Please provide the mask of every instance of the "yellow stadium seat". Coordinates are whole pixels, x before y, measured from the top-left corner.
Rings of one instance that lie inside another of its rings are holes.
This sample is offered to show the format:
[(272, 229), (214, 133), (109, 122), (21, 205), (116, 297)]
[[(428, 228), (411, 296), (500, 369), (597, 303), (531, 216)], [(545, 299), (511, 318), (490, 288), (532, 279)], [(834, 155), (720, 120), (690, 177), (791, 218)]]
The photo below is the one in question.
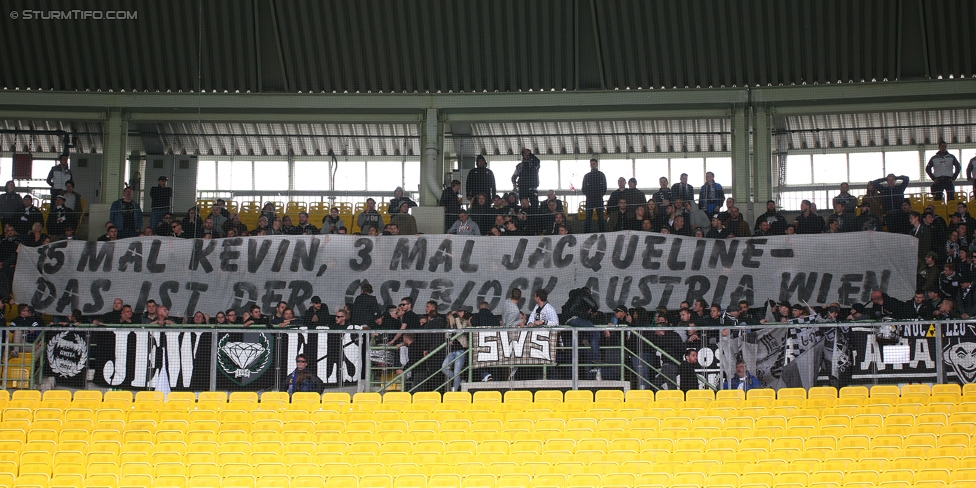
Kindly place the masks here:
[(870, 483), (875, 484), (878, 480), (878, 473), (874, 471), (850, 471), (844, 475), (845, 484), (856, 483)]
[(792, 398), (807, 399), (807, 391), (803, 388), (782, 388), (776, 392), (777, 398), (780, 399), (788, 398)]
[(961, 396), (962, 391), (959, 385), (955, 384), (934, 384), (931, 388), (931, 396), (944, 395)]
[(219, 486), (222, 482), (222, 477), (218, 475), (196, 475), (188, 477), (186, 484), (187, 488), (206, 488)]
[(762, 399), (769, 400), (771, 401), (776, 399), (776, 391), (772, 389), (768, 388), (757, 388), (755, 389), (750, 389), (746, 394), (746, 400)]
[(840, 486), (843, 482), (844, 474), (837, 471), (818, 470), (818, 471), (809, 473), (808, 481), (810, 484), (831, 485)]
[(260, 397), (260, 403), (288, 403), (289, 401), (288, 392), (263, 392)]
[(268, 475), (260, 475), (258, 476), (256, 485), (265, 488), (289, 488), (291, 484), (291, 480), (289, 476), (281, 474), (272, 474)]
[[(240, 475), (223, 476), (222, 487), (227, 488), (231, 487), (238, 488), (251, 488), (255, 487), (255, 479), (253, 475), (248, 475), (238, 474)], [(355, 484), (350, 486), (355, 487)]]
[(799, 437), (778, 437), (771, 442), (771, 450), (777, 451), (796, 451), (798, 452), (803, 451), (804, 446), (803, 439)]
[(525, 390), (511, 390), (505, 392), (503, 399), (504, 403), (531, 403), (533, 400), (532, 392)]
[(536, 475), (534, 478), (531, 486), (536, 487), (559, 487), (566, 486), (567, 480), (566, 475), (553, 473), (551, 474), (544, 474)]
[(418, 392), (413, 394), (413, 404), (440, 404), (442, 400), (440, 392), (432, 391), (434, 392)]
[[(324, 476), (310, 473), (311, 474), (302, 474), (292, 477), (291, 482), (292, 488), (318, 488), (325, 486), (326, 480)], [(402, 488), (408, 488), (407, 486)]]
[(633, 389), (626, 392), (625, 397), (625, 402), (636, 403), (649, 403), (654, 402), (654, 390), (633, 390)]
[[(222, 404), (228, 402), (228, 396), (226, 392), (220, 391), (205, 391), (199, 393), (198, 400), (201, 403), (215, 403)], [(170, 397), (171, 399), (173, 394), (172, 393)]]
[(461, 485), (462, 488), (494, 488), (495, 484), (495, 476), (492, 474), (477, 474), (469, 473), (464, 476)]
[(103, 403), (113, 402), (128, 403), (132, 403), (133, 399), (133, 393), (129, 391), (119, 390), (112, 390), (104, 392)]
[[(90, 475), (86, 477), (83, 486), (88, 487), (111, 488), (118, 486), (118, 477), (114, 475), (102, 474)], [(24, 484), (21, 478), (18, 478), (18, 486), (31, 486), (34, 484), (30, 483)], [(165, 485), (153, 485), (156, 486), (167, 486)]]
[(870, 389), (870, 396), (892, 396), (897, 397), (903, 394), (897, 385), (872, 385)]
[(717, 401), (730, 400), (740, 402), (745, 400), (745, 393), (741, 390), (736, 389), (732, 390), (720, 390), (715, 393), (715, 400)]
[(684, 402), (685, 398), (684, 392), (680, 390), (660, 390), (655, 393), (655, 402), (668, 401), (678, 402), (679, 403)]
[(595, 394), (594, 400), (597, 402), (607, 402), (620, 403), (625, 400), (625, 396), (623, 391), (619, 390), (598, 390)]
[(685, 395), (685, 400), (688, 402), (710, 402), (715, 400), (715, 392), (709, 389), (703, 390), (692, 390), (688, 391)]
[(92, 402), (100, 404), (103, 400), (102, 396), (102, 392), (97, 390), (79, 390), (74, 393), (72, 402)]
[(84, 475), (75, 473), (68, 474), (68, 473), (56, 474), (51, 478), (48, 484), (48, 488), (75, 488), (84, 484)]
[(467, 392), (457, 391), (459, 392), (450, 391), (443, 394), (442, 402), (445, 404), (451, 403), (452, 404), (470, 404), (472, 401), (471, 393)]
[(527, 474), (505, 473), (499, 476), (495, 483), (495, 488), (521, 488), (531, 486), (531, 476)]
[(839, 398), (852, 397), (861, 398), (865, 398), (865, 399), (869, 397), (869, 391), (867, 387), (863, 386), (848, 386), (840, 389), (839, 394)]
[(908, 384), (901, 387), (901, 391), (900, 392), (902, 396), (913, 394), (922, 394), (927, 396), (932, 394), (931, 387), (927, 384)]
[(379, 393), (373, 392), (361, 392), (353, 395), (353, 404), (382, 404), (382, 397)]
[(52, 401), (71, 402), (72, 400), (72, 393), (67, 390), (48, 390), (43, 393), (42, 398), (44, 402)]
[(564, 395), (564, 401), (567, 403), (593, 403), (593, 393), (588, 390), (569, 390)]
[(135, 395), (135, 402), (149, 402), (160, 403), (165, 400), (165, 396), (163, 392), (157, 391), (138, 391)]
[(396, 476), (393, 483), (393, 488), (426, 488), (427, 484), (427, 479), (423, 474), (415, 473), (407, 474), (403, 472), (403, 468), (398, 467), (396, 470)]
[(394, 392), (387, 392), (383, 394), (383, 404), (408, 404), (412, 403), (412, 395), (408, 392), (392, 391)]
[(534, 399), (536, 403), (543, 402), (549, 402), (562, 403), (564, 396), (562, 392), (557, 390), (540, 390), (535, 393), (535, 397)]
[(476, 391), (472, 396), (472, 403), (484, 405), (491, 404), (497, 404), (502, 403), (503, 399), (502, 392), (488, 390), (486, 391)]
[(285, 206), (285, 214), (291, 216), (295, 221), (297, 225), (298, 214), (301, 212), (308, 212), (308, 205), (304, 202), (288, 201)]
[(42, 400), (42, 393), (38, 390), (28, 390), (15, 390), (14, 391), (10, 399), (12, 401), (22, 401), (31, 402), (32, 404), (36, 404)]

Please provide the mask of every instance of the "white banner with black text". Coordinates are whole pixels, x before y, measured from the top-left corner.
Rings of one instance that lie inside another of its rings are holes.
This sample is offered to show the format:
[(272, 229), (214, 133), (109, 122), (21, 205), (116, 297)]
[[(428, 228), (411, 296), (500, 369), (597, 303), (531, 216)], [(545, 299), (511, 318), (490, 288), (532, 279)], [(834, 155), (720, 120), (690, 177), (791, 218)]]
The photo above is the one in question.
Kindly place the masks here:
[(48, 314), (65, 315), (76, 309), (89, 316), (108, 312), (117, 297), (140, 313), (149, 298), (169, 308), (171, 316), (191, 315), (198, 310), (210, 314), (255, 303), (270, 313), (283, 300), (299, 315), (303, 314), (315, 294), (333, 309), (352, 302), (364, 281), (371, 284), (381, 304), (391, 304), (408, 295), (417, 303), (435, 300), (440, 311), (477, 308), (485, 300), (493, 310), (515, 288), (522, 290), (521, 310), (530, 311), (532, 292), (544, 288), (557, 309), (566, 301), (569, 291), (587, 285), (604, 311), (615, 307), (676, 308), (681, 301), (700, 299), (724, 305), (744, 299), (755, 305), (768, 299), (815, 304), (837, 302), (844, 306), (868, 301), (871, 289), (879, 289), (901, 300), (911, 297), (915, 286), (916, 238), (880, 232), (739, 239), (700, 239), (631, 231), (613, 233), (538, 237), (472, 237), (448, 235), (394, 236), (273, 236), (213, 240), (148, 237), (109, 242), (62, 241), (35, 248), (20, 247), (14, 282), (15, 299)]

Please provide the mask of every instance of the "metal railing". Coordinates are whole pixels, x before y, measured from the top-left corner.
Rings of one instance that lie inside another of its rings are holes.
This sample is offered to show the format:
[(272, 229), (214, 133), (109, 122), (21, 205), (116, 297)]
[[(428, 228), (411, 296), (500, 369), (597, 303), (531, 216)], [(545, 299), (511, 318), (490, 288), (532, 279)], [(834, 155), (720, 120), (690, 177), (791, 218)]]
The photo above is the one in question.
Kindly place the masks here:
[[(680, 386), (674, 370), (687, 343), (664, 345), (654, 336), (656, 331), (681, 330), (675, 327), (627, 327), (479, 328), (408, 331), (415, 335), (427, 334), (430, 350), (405, 367), (399, 360), (400, 348), (385, 345), (395, 331), (350, 329), (342, 330), (291, 328), (226, 328), (176, 326), (164, 328), (147, 327), (3, 328), (6, 334), (38, 332), (33, 340), (4, 341), (4, 387), (52, 387), (216, 391), (287, 391), (297, 353), (305, 354), (312, 370), (327, 388), (358, 388), (362, 391), (412, 391), (453, 389), (458, 378), (463, 389), (619, 388), (672, 389)], [(731, 378), (738, 358), (765, 387), (929, 382), (976, 383), (976, 369), (969, 358), (976, 357), (976, 321), (953, 321), (776, 324), (767, 326), (697, 327), (705, 339), (692, 345), (699, 357), (693, 368), (701, 388), (720, 389)], [(461, 368), (444, 369), (445, 358), (462, 336), (469, 340)], [(609, 332), (597, 352), (590, 347), (588, 334)], [(810, 372), (802, 381), (785, 373), (790, 367)], [(485, 371), (495, 373), (494, 382), (480, 382)], [(590, 373), (593, 369), (605, 373), (598, 383)]]

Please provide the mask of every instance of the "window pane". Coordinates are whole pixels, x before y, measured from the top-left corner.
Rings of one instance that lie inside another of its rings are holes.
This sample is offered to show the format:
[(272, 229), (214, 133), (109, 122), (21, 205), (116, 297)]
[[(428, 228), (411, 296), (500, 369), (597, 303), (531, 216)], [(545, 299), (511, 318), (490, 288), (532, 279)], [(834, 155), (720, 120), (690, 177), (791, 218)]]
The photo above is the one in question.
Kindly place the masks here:
[[(407, 160), (404, 165), (404, 185), (405, 191), (415, 193), (419, 191), (420, 185), (420, 160)], [(496, 172), (496, 185), (498, 182), (498, 176)], [(441, 194), (437, 194), (438, 198)]]
[(248, 191), (253, 190), (252, 179), (252, 161), (239, 161), (235, 160), (230, 162), (230, 190), (235, 191)]
[(850, 182), (865, 182), (873, 180), (885, 175), (883, 153), (877, 153), (850, 153), (849, 159)]
[(50, 171), (56, 162), (56, 160), (40, 159), (34, 159), (32, 162), (32, 179), (46, 179), (49, 171)]
[(897, 176), (907, 175), (913, 181), (918, 181), (920, 176), (919, 163), (919, 153), (916, 151), (893, 151), (885, 153), (885, 175), (880, 175), (879, 178), (891, 173)]
[(294, 161), (294, 190), (301, 191), (327, 190), (329, 187), (329, 182), (330, 174), (328, 161)]
[(635, 162), (635, 177), (637, 180), (639, 188), (646, 188), (655, 190), (659, 187), (659, 178), (663, 176), (668, 176), (668, 159), (637, 159)]
[(817, 154), (812, 156), (814, 183), (839, 183), (847, 181), (847, 154)]
[[(725, 189), (726, 196), (733, 196), (732, 162), (730, 157), (725, 158), (708, 158), (706, 161), (706, 171), (710, 171), (714, 173), (715, 177), (715, 181), (722, 185)], [(697, 186), (701, 186), (704, 182), (704, 172), (701, 175), (701, 181)], [(689, 173), (689, 183), (695, 184), (691, 173)], [(675, 161), (685, 161), (683, 160), (672, 160), (672, 166), (675, 167)], [(747, 192), (743, 194), (748, 196), (748, 188), (743, 188)]]
[(494, 173), (496, 184), (496, 191), (503, 193), (511, 191), (513, 187), (511, 182), (511, 178), (520, 160), (499, 159), (493, 160), (489, 156), (489, 167)]
[(233, 172), (232, 169), (232, 161), (217, 161), (216, 189), (221, 190), (229, 190), (232, 186), (232, 180), (231, 176)]
[(200, 160), (198, 162), (197, 185), (197, 190), (217, 190), (216, 177), (216, 161), (206, 161)]
[[(0, 158), (0, 175), (12, 175), (12, 158), (8, 157)], [(4, 179), (4, 183), (7, 181)]]
[(581, 188), (583, 177), (590, 171), (589, 164), (589, 160), (562, 160), (560, 163), (560, 189), (567, 190), (571, 188), (578, 190)]
[(633, 164), (631, 159), (606, 159), (600, 161), (599, 167), (606, 176), (608, 185), (608, 189), (612, 190), (618, 188), (617, 179), (622, 176), (626, 181), (633, 176)]
[(254, 184), (255, 190), (268, 191), (286, 191), (289, 189), (288, 182), (288, 161), (254, 161), (254, 168)]
[(811, 157), (808, 155), (787, 155), (786, 185), (805, 185), (811, 183)]
[(384, 192), (393, 192), (395, 188), (402, 185), (402, 163), (399, 161), (370, 161), (366, 166), (366, 175), (368, 190)]
[[(960, 162), (962, 165), (962, 177), (965, 177), (965, 172), (967, 168), (968, 163), (974, 158), (976, 158), (976, 149), (962, 149), (961, 154)], [(0, 174), (2, 174), (3, 169), (0, 169)]]
[(366, 163), (363, 161), (339, 161), (335, 177), (335, 186), (336, 190), (347, 191), (359, 191), (366, 190), (365, 183)]
[(559, 188), (559, 162), (555, 160), (540, 160), (540, 164), (539, 179), (540, 183), (538, 192), (544, 196), (547, 191), (551, 189), (555, 190)]

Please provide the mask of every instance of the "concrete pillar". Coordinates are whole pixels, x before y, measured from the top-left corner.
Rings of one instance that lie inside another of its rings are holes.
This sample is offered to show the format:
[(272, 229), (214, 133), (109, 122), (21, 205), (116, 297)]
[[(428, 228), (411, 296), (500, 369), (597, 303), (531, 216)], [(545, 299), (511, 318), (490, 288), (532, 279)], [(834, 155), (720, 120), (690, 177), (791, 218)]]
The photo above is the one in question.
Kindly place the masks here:
[(126, 145), (128, 122), (127, 118), (120, 109), (111, 109), (103, 126), (104, 156), (102, 167), (102, 180), (101, 203), (110, 203), (121, 197), (125, 177)]
[(773, 189), (774, 183), (778, 182), (778, 175), (773, 175), (772, 152), (772, 131), (771, 116), (764, 105), (755, 106), (753, 141), (754, 153), (754, 177), (755, 183), (754, 187), (755, 201), (762, 204), (773, 197)]
[(731, 144), (733, 179), (731, 183), (733, 187), (736, 201), (741, 202), (743, 206), (752, 201), (752, 176), (750, 156), (750, 145), (749, 122), (747, 114), (748, 106), (742, 105), (737, 105), (731, 114), (732, 136)]
[(421, 149), (423, 153), (420, 168), (421, 172), (420, 199), (418, 203), (422, 206), (436, 206), (440, 197), (444, 182), (444, 144), (443, 123), (439, 118), (439, 113), (437, 109), (427, 109), (421, 125)]

